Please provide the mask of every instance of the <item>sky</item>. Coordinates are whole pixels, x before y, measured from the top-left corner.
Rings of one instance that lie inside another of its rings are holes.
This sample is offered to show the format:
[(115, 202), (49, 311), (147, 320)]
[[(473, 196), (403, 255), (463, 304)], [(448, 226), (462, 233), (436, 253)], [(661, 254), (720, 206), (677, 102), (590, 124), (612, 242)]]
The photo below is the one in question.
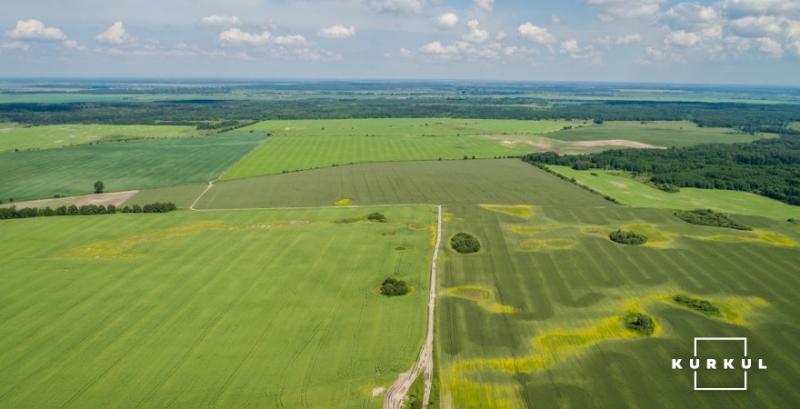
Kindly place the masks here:
[(723, 0), (687, 2), (660, 0), (172, 0), (31, 0), (3, 2), (0, 18), (0, 77), (162, 77), (205, 78), (428, 79), (556, 81), (596, 81), (800, 85), (800, 0)]

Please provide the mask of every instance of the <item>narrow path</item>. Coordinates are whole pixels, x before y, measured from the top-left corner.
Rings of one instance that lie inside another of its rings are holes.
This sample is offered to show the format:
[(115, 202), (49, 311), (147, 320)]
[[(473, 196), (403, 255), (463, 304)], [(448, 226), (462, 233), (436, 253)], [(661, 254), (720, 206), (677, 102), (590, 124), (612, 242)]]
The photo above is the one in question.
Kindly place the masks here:
[(400, 374), (398, 378), (387, 391), (384, 400), (383, 409), (401, 409), (409, 389), (417, 377), (422, 373), (424, 377), (424, 384), (423, 409), (427, 409), (430, 398), (433, 373), (433, 352), (435, 306), (437, 283), (437, 262), (442, 233), (442, 205), (438, 205), (437, 227), (435, 244), (431, 266), (430, 292), (429, 292), (427, 333), (425, 342), (413, 367), (407, 372)]
[(207, 186), (204, 190), (192, 203), (189, 208), (189, 210), (193, 210), (191, 211), (198, 210), (194, 208), (201, 199), (213, 186), (214, 181), (209, 181)]

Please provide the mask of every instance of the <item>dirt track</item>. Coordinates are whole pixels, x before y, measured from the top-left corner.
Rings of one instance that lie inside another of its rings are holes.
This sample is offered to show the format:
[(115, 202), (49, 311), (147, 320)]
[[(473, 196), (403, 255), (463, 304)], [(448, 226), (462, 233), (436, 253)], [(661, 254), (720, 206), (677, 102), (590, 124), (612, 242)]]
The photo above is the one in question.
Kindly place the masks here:
[(422, 373), (425, 381), (424, 386), (423, 409), (427, 409), (430, 398), (433, 370), (433, 351), (435, 306), (437, 283), (437, 262), (442, 233), (442, 206), (438, 205), (436, 240), (432, 260), (428, 312), (428, 321), (426, 338), (417, 360), (410, 370), (399, 375), (398, 379), (389, 387), (385, 395), (383, 409), (401, 409), (408, 391), (416, 378)]
[(14, 206), (18, 208), (31, 207), (51, 207), (68, 206), (73, 204), (77, 206), (90, 205), (112, 205), (119, 206), (140, 191), (134, 190), (131, 191), (115, 192), (58, 198), (9, 203), (5, 204), (4, 207)]

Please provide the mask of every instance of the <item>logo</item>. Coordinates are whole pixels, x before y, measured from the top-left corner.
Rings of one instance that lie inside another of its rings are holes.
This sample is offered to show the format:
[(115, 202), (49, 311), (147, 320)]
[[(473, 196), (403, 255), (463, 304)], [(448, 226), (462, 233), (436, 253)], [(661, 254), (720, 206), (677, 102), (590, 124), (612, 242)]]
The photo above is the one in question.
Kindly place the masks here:
[[(693, 354), (691, 358), (673, 358), (671, 366), (673, 370), (693, 370), (693, 391), (748, 391), (748, 372), (755, 370), (766, 370), (767, 366), (762, 358), (752, 358), (748, 356), (748, 341), (746, 337), (695, 337), (693, 341)], [(704, 385), (703, 379), (708, 383)]]

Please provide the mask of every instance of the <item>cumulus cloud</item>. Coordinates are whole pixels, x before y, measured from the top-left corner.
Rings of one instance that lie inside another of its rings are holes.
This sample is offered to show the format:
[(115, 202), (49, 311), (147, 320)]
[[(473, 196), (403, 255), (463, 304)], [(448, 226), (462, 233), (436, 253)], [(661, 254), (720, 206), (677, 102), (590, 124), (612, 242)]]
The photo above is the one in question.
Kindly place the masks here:
[(237, 16), (219, 15), (211, 15), (202, 18), (201, 21), (202, 24), (212, 26), (235, 26), (241, 24), (241, 20)]
[(574, 55), (580, 52), (580, 48), (576, 40), (568, 40), (562, 42), (560, 48), (560, 52), (563, 54), (569, 54)]
[(434, 56), (447, 59), (452, 58), (470, 57), (483, 58), (494, 58), (498, 56), (503, 49), (500, 42), (491, 42), (487, 44), (478, 44), (465, 41), (457, 41), (452, 44), (444, 44), (438, 40), (425, 45), (420, 49), (423, 53)]
[(424, 0), (366, 0), (366, 3), (373, 9), (381, 12), (402, 13), (420, 13), (424, 6)]
[(67, 36), (61, 29), (54, 27), (48, 27), (41, 21), (34, 19), (30, 19), (26, 20), (21, 20), (17, 21), (15, 28), (8, 32), (7, 36), (13, 39), (20, 40), (46, 40), (50, 41), (59, 40), (66, 40)]
[(356, 30), (354, 26), (334, 25), (329, 27), (323, 28), (319, 31), (318, 35), (325, 38), (334, 39), (346, 39), (352, 37), (356, 35)]
[(421, 49), (421, 51), (427, 54), (444, 57), (447, 57), (457, 55), (459, 52), (459, 48), (455, 45), (445, 45), (439, 41), (434, 41), (424, 45)]
[(459, 21), (459, 17), (455, 13), (449, 12), (440, 15), (436, 21), (438, 26), (444, 28), (452, 28), (457, 25)]
[(480, 28), (480, 22), (476, 19), (472, 19), (467, 22), (468, 32), (461, 37), (466, 41), (474, 43), (481, 43), (486, 41), (489, 37), (489, 32)]
[(546, 28), (537, 26), (529, 22), (526, 22), (518, 27), (519, 34), (526, 39), (540, 45), (546, 45), (548, 46), (553, 44), (557, 41), (554, 35)]
[(733, 18), (750, 15), (783, 14), (795, 12), (800, 12), (800, 1), (794, 0), (722, 0), (722, 6), (726, 11)]
[(692, 3), (680, 3), (666, 11), (660, 20), (674, 30), (680, 30), (696, 32), (701, 31), (720, 24), (722, 19), (721, 13), (713, 7)]
[(665, 45), (668, 46), (693, 47), (701, 41), (701, 37), (697, 34), (693, 32), (689, 32), (682, 30), (670, 32), (664, 40)]
[(637, 43), (641, 42), (641, 35), (637, 33), (632, 33), (634, 34), (623, 35), (625, 36), (620, 36), (616, 38), (615, 43), (617, 45), (625, 45)]
[(135, 40), (127, 32), (122, 21), (116, 21), (106, 30), (96, 36), (97, 40), (104, 43), (119, 45), (133, 42)]
[(400, 48), (399, 51), (399, 55), (404, 58), (407, 57), (411, 56), (412, 52), (409, 50), (405, 48)]
[(274, 37), (274, 44), (285, 46), (302, 46), (308, 44), (304, 36), (296, 34), (293, 35), (289, 35), (279, 36)]
[(482, 10), (491, 12), (493, 9), (494, 4), (494, 0), (474, 0), (475, 6)]
[(245, 32), (238, 28), (232, 28), (220, 33), (219, 38), (222, 43), (232, 45), (263, 45), (268, 43), (271, 38), (271, 34), (266, 31), (259, 33), (253, 33)]
[(650, 17), (656, 15), (660, 10), (660, 5), (665, 0), (585, 0), (587, 4), (598, 9), (601, 18), (605, 20), (610, 20), (620, 18), (635, 18)]
[(730, 28), (733, 33), (739, 36), (746, 37), (757, 37), (772, 36), (780, 34), (783, 30), (783, 28), (787, 21), (784, 17), (768, 16), (748, 16), (730, 21)]

